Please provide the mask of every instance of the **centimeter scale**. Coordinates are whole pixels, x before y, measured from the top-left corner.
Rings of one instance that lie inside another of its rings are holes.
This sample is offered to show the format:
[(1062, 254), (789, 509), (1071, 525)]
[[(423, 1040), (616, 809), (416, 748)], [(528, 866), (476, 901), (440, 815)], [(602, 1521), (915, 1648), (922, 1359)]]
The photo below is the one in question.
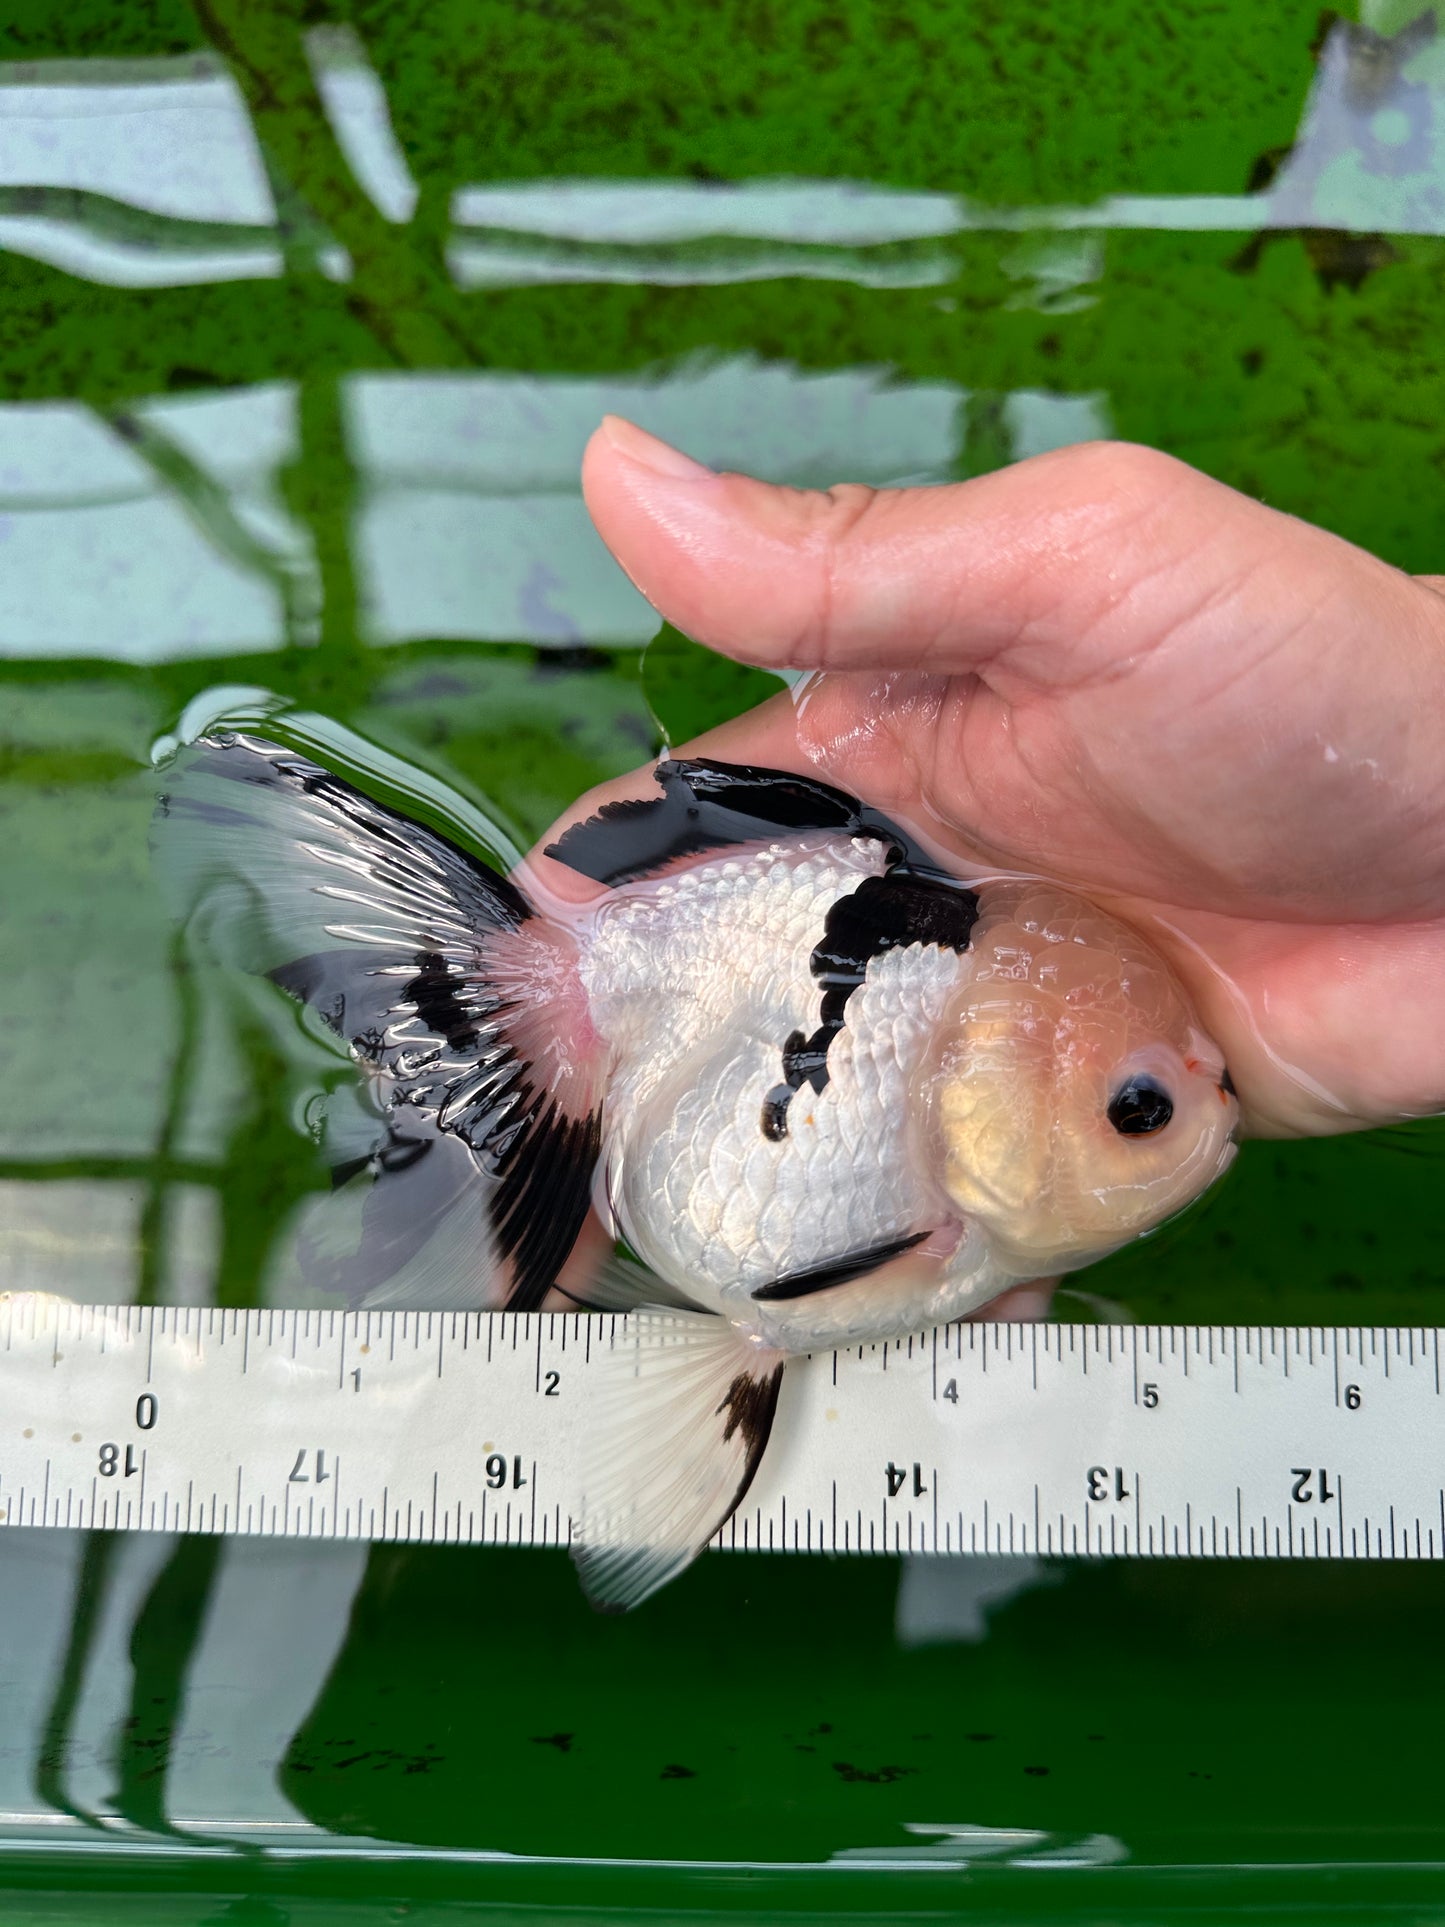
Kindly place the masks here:
[[(752, 1489), (716, 1544), (773, 1551), (1163, 1555), (1437, 1559), (1445, 1556), (1445, 1423), (1439, 1330), (967, 1324), (789, 1363), (774, 1435)], [(0, 1525), (525, 1545), (565, 1545), (591, 1439), (599, 1381), (637, 1341), (640, 1318), (609, 1314), (262, 1311), (78, 1305), (24, 1293), (0, 1301)]]

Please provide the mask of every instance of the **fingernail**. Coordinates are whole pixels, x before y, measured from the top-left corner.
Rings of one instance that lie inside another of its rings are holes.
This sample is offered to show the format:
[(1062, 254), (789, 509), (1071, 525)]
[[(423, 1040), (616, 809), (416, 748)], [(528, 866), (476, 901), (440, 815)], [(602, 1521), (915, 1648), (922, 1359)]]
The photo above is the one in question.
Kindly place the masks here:
[(715, 472), (622, 417), (607, 414), (600, 425), (601, 431), (612, 447), (629, 460), (668, 480), (692, 483), (717, 479)]

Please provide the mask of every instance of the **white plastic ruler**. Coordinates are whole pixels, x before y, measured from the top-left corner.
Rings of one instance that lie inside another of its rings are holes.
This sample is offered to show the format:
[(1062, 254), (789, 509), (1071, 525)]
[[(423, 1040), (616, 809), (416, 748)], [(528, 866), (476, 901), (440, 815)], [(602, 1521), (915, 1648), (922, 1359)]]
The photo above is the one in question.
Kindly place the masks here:
[[(726, 1547), (829, 1552), (955, 1552), (1401, 1558), (1445, 1558), (1445, 1422), (1439, 1330), (973, 1324), (790, 1363), (772, 1439), (752, 1490), (717, 1542)], [(626, 1330), (620, 1315), (301, 1312), (83, 1306), (23, 1295), (0, 1302), (0, 1524), (549, 1546), (565, 1542), (593, 1433), (588, 1416), (606, 1351)]]

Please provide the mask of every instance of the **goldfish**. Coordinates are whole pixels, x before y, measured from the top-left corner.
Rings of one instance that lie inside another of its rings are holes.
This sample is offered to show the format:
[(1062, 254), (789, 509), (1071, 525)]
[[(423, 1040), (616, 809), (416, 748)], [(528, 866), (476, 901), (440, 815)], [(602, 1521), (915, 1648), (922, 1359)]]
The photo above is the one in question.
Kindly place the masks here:
[[(287, 992), (360, 1070), (360, 1086), (323, 1132), (336, 1186), (359, 1202), (354, 1251), (314, 1250), (313, 1276), (363, 1303), (539, 1309), (563, 1290), (590, 1308), (662, 1308), (618, 1378), (594, 1444), (572, 1552), (594, 1604), (632, 1607), (688, 1564), (732, 1514), (753, 1481), (773, 1427), (786, 1361), (803, 1353), (907, 1334), (974, 1314), (1012, 1286), (1083, 1267), (1157, 1226), (1206, 1190), (1233, 1158), (1239, 1107), (1225, 1066), (1180, 981), (1146, 936), (1072, 890), (1040, 877), (952, 875), (913, 835), (857, 798), (808, 775), (668, 755), (655, 766), (656, 796), (607, 804), (550, 843), (546, 854), (596, 887), (583, 901), (549, 898), (523, 867), (506, 877), (457, 837), (403, 815), (299, 751), (245, 729), (209, 731), (176, 756), (156, 806), (155, 857), (173, 901), (212, 952)], [(559, 1282), (593, 1214), (615, 1247), (587, 1284)]]

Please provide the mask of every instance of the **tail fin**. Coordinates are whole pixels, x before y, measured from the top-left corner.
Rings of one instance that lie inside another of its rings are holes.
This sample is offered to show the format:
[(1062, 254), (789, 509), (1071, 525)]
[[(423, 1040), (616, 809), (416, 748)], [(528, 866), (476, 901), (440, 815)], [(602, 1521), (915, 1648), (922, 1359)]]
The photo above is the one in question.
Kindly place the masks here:
[[(270, 979), (318, 1014), (374, 1082), (373, 1129), (358, 1140), (356, 1115), (349, 1116), (332, 1177), (360, 1210), (348, 1236), (312, 1245), (314, 1281), (376, 1304), (426, 1295), (426, 1302), (536, 1308), (556, 1277), (586, 1217), (599, 1145), (603, 1068), (593, 1039), (552, 1035), (548, 1024), (578, 1005), (568, 940), (507, 880), (441, 833), (406, 820), (295, 751), (251, 735), (218, 731), (184, 750), (167, 772), (154, 823), (153, 849), (163, 887), (211, 955)], [(527, 1045), (545, 1037), (545, 1072)]]

